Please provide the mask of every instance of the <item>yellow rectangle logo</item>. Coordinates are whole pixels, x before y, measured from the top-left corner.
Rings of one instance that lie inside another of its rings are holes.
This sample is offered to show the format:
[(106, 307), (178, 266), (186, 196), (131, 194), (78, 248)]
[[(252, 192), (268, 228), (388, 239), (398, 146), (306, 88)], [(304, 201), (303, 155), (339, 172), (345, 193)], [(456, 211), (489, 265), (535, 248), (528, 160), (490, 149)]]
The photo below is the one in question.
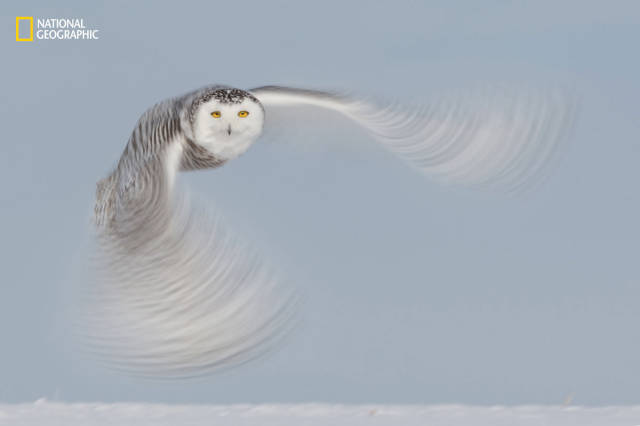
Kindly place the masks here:
[[(33, 17), (16, 17), (16, 41), (33, 41)], [(20, 38), (20, 21), (29, 21), (30, 29), (29, 34), (29, 38)]]

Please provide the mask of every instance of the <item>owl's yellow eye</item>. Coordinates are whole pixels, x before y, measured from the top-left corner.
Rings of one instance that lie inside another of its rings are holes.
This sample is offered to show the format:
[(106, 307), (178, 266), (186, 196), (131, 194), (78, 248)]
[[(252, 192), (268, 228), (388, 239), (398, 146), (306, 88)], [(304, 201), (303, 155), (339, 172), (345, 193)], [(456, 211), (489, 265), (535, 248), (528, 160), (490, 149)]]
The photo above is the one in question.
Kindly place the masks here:
[(220, 118), (221, 116), (221, 112), (219, 111), (215, 111), (211, 113), (211, 116), (215, 118)]
[(243, 110), (238, 112), (238, 116), (242, 118), (247, 117), (249, 114), (249, 112), (245, 110)]

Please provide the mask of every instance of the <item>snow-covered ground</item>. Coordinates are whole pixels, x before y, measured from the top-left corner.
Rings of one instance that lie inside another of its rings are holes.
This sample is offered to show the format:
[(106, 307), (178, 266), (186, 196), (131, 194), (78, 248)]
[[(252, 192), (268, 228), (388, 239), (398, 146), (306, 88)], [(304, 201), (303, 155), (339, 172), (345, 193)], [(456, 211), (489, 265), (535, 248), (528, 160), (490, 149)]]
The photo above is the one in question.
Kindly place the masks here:
[(315, 425), (410, 425), (448, 426), (471, 425), (512, 426), (528, 425), (589, 426), (640, 426), (640, 406), (585, 407), (575, 406), (514, 406), (418, 405), (350, 405), (304, 404), (225, 405), (171, 405), (132, 403), (107, 404), (99, 403), (68, 404), (41, 400), (34, 403), (16, 404), (0, 404), (0, 425), (62, 425), (66, 426), (121, 425), (143, 426), (148, 425), (232, 425), (236, 426), (253, 425), (267, 426), (274, 425), (294, 426)]

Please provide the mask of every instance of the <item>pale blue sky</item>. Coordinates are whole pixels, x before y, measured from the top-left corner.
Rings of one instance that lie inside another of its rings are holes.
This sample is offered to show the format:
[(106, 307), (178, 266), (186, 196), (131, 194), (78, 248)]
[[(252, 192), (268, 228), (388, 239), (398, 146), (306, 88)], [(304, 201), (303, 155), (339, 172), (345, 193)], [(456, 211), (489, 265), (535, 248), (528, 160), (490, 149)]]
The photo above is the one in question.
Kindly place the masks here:
[[(2, 68), (0, 114), (4, 139), (0, 145), (0, 401), (24, 401), (44, 397), (68, 400), (206, 402), (304, 401), (507, 404), (518, 403), (560, 403), (572, 393), (576, 404), (640, 404), (640, 261), (639, 135), (640, 9), (636, 2), (567, 1), (503, 2), (329, 2), (110, 2), (106, 3), (30, 1), (2, 3)], [(185, 182), (216, 204), (240, 230), (271, 248), (303, 290), (306, 302), (300, 329), (280, 350), (265, 359), (197, 382), (152, 382), (121, 377), (75, 355), (67, 343), (68, 326), (65, 314), (87, 237), (95, 183), (116, 162), (139, 115), (154, 102), (209, 83), (224, 83), (244, 88), (274, 83), (323, 88), (351, 88), (356, 92), (417, 102), (435, 91), (506, 81), (527, 84), (553, 81), (575, 87), (581, 103), (577, 126), (544, 183), (517, 197), (438, 185), (414, 172), (353, 129), (313, 130), (331, 142), (327, 148), (296, 149), (292, 143), (263, 143), (223, 169), (188, 175)], [(100, 41), (15, 43), (15, 16), (82, 17), (89, 26), (100, 28)], [(355, 139), (358, 149), (340, 147)]]

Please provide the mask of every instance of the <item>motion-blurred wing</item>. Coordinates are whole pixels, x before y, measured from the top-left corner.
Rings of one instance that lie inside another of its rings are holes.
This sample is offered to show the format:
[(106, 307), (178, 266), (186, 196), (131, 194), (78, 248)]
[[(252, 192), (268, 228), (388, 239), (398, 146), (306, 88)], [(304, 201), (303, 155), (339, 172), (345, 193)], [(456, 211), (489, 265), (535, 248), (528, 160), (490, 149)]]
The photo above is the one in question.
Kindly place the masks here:
[(179, 130), (169, 131), (175, 124), (177, 110), (169, 104), (166, 109), (142, 117), (114, 173), (99, 184), (96, 206), (96, 249), (94, 260), (96, 281), (86, 290), (82, 330), (89, 342), (91, 350), (110, 365), (133, 374), (157, 377), (179, 377), (194, 376), (242, 363), (260, 355), (289, 328), (293, 304), (292, 293), (283, 288), (278, 276), (256, 253), (232, 235), (211, 211), (192, 202), (174, 186), (175, 175), (181, 166), (181, 153), (187, 148)]
[(166, 218), (143, 215), (149, 223), (136, 228), (126, 226), (130, 230), (125, 236), (119, 232), (99, 231), (95, 264), (98, 278), (88, 293), (84, 326), (93, 352), (110, 365), (129, 374), (163, 378), (196, 376), (241, 364), (261, 355), (283, 336), (292, 324), (293, 294), (282, 286), (281, 277), (253, 250), (234, 236), (210, 210), (191, 202), (183, 196), (176, 195)]
[(521, 91), (516, 93), (505, 90), (486, 91), (464, 96), (451, 96), (431, 105), (412, 109), (403, 108), (396, 105), (381, 105), (356, 97), (319, 91), (275, 86), (266, 86), (249, 90), (265, 107), (309, 105), (332, 110), (342, 114), (360, 125), (388, 149), (424, 173), (445, 182), (479, 185), (495, 184), (515, 189), (539, 173), (561, 141), (572, 121), (573, 111), (572, 98), (562, 91)]

